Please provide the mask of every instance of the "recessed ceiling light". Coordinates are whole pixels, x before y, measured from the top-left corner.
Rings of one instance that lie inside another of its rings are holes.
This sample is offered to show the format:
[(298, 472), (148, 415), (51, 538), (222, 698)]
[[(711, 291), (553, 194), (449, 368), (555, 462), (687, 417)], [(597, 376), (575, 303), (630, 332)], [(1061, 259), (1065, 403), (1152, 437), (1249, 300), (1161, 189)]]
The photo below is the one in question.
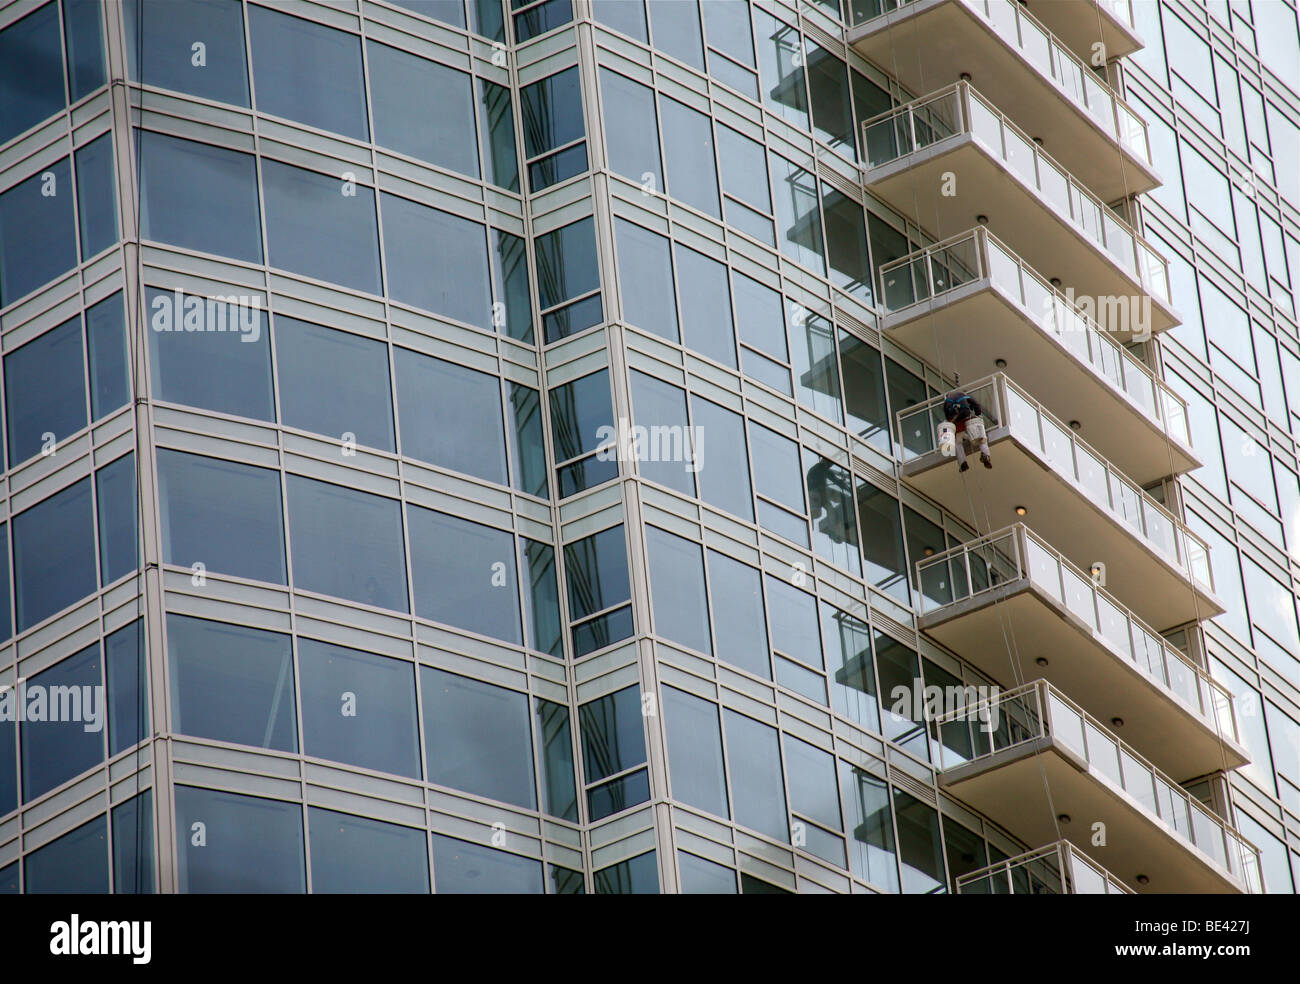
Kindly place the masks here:
[(1018, 505), (1014, 507), (1014, 511), (1017, 515), (1022, 517), (1027, 515), (1027, 508), (1022, 505)]

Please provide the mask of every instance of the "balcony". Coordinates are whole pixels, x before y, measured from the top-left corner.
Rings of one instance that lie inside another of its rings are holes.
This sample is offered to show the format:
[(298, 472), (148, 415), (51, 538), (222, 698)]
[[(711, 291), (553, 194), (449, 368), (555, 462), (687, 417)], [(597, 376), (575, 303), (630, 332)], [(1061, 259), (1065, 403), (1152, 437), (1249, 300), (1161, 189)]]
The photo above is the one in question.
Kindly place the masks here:
[(1060, 841), (988, 866), (958, 878), (956, 882), (956, 894), (1020, 894), (1024, 895), (1071, 894), (1133, 894), (1131, 890), (1103, 868), (1091, 861), (1066, 840)]
[(1110, 314), (1127, 316), (1134, 306), (1151, 304), (1146, 326), (1156, 334), (1180, 323), (1170, 301), (1167, 262), (1147, 242), (967, 83), (962, 82), (863, 122), (868, 159), (863, 181), (870, 191), (938, 236), (969, 228), (981, 214), (988, 228), (1016, 254), (1034, 258), (1044, 276), (1059, 279), (1079, 297), (1092, 297), (1101, 326), (1125, 341), (1133, 333), (1137, 317), (1111, 321)]
[(1150, 190), (1162, 183), (1153, 168), (1146, 123), (1085, 63), (1014, 0), (868, 0), (858, 6), (860, 16), (847, 32), (847, 43), (914, 93), (925, 93), (957, 82), (964, 75), (1035, 138), (1105, 202)]
[(1123, 57), (1142, 49), (1145, 45), (1135, 28), (1131, 0), (1074, 0), (1068, 3), (1057, 0), (1030, 0), (1029, 9), (1040, 23), (1086, 63), (1091, 63), (1094, 43), (1099, 40), (1104, 44), (1104, 55), (1107, 60)]
[(981, 530), (997, 530), (1024, 516), (1031, 527), (1079, 567), (1104, 571), (1104, 586), (1125, 601), (1142, 619), (1160, 629), (1221, 614), (1225, 609), (1214, 593), (1207, 546), (1149, 494), (1142, 490), (1001, 372), (963, 386), (1000, 425), (987, 429), (995, 470), (987, 475), (975, 457), (972, 471), (962, 475), (954, 460), (938, 450), (936, 429), (943, 420), (942, 395), (899, 412), (897, 422), (905, 460), (901, 474), (905, 482)]
[[(1022, 523), (924, 559), (916, 563), (922, 610), (919, 628), (996, 680), (1024, 679), (1021, 673), (1040, 676), (1069, 695), (1101, 721), (1122, 721), (1125, 738), (1163, 770), (1184, 780), (1245, 765), (1250, 759), (1240, 737), (1232, 695)], [(1019, 666), (1010, 661), (1014, 650)]]
[[(1263, 891), (1257, 848), (1050, 684), (1038, 680), (936, 718), (940, 785), (1030, 844), (1064, 839), (1142, 893), (1250, 893)], [(1092, 845), (1097, 822), (1104, 824), (1105, 846)]]
[(1001, 359), (1022, 383), (1044, 393), (1045, 406), (1060, 419), (1081, 421), (1081, 430), (1118, 469), (1143, 484), (1200, 466), (1190, 446), (1186, 403), (1061, 291), (1053, 287), (986, 229), (979, 227), (881, 266), (880, 277), (887, 314), (882, 325), (886, 334), (930, 363), (969, 379), (984, 376)]

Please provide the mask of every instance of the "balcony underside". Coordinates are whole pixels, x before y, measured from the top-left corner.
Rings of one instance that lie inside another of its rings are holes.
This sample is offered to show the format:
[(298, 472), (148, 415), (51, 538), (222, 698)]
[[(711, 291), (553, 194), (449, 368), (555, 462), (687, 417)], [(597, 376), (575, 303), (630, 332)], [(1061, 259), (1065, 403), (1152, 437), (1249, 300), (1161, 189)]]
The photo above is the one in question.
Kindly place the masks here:
[[(885, 334), (931, 364), (970, 380), (999, 370), (994, 361), (1004, 359), (1007, 372), (1034, 393), (1041, 393), (1044, 406), (1061, 420), (1081, 422), (1080, 435), (1122, 472), (1141, 485), (1196, 468), (1201, 463), (1191, 450), (1171, 439), (1125, 395), (1067, 350), (1058, 340), (1032, 321), (1020, 305), (1013, 302), (987, 279), (966, 284), (928, 302), (918, 303), (885, 318)], [(1087, 339), (1078, 332), (1078, 342), (1086, 347)]]
[(957, 82), (965, 72), (974, 86), (1029, 136), (1042, 139), (1044, 149), (1086, 187), (1106, 203), (1151, 190), (1162, 183), (1156, 172), (1107, 134), (1056, 83), (1025, 60), (1021, 53), (998, 37), (984, 19), (959, 0), (917, 0), (849, 31), (849, 43), (856, 51), (894, 77), (910, 92), (919, 97)]
[[(1168, 894), (1243, 893), (1247, 887), (1140, 807), (1057, 740), (1039, 739), (943, 772), (938, 779), (942, 786), (1028, 843), (1043, 843), (1063, 837), (1140, 894)], [(1092, 846), (1093, 824), (1105, 823), (1106, 846)], [(1072, 819), (1058, 831), (1053, 819), (1063, 814)], [(1140, 874), (1150, 880), (1144, 885), (1137, 879)]]
[[(1099, 640), (1095, 631), (1027, 579), (1019, 579), (930, 613), (920, 620), (920, 629), (995, 679), (1012, 686), (1025, 678), (1044, 677), (1102, 722), (1120, 718), (1124, 723), (1118, 729), (1125, 741), (1175, 779), (1184, 781), (1218, 770), (1239, 768), (1250, 760), (1245, 750), (1230, 740), (1221, 741), (1215, 729), (1132, 663), (1115, 655)], [(1014, 667), (1007, 643), (1013, 637), (1019, 666)], [(1045, 667), (1035, 663), (1040, 656), (1049, 660)]]
[[(976, 225), (980, 214), (987, 217), (989, 231), (1048, 279), (1058, 278), (1064, 287), (1072, 287), (1079, 298), (1150, 296), (1150, 330), (1155, 334), (1180, 324), (1177, 314), (1159, 298), (1148, 294), (1142, 284), (1049, 204), (1045, 198), (981, 146), (971, 133), (959, 133), (865, 172), (866, 187), (904, 215), (915, 215), (920, 224), (939, 240)], [(1108, 325), (1098, 318), (1121, 344), (1132, 339), (1134, 324)], [(955, 195), (939, 194), (947, 171), (956, 176)]]
[(1033, 0), (1026, 6), (1030, 14), (1034, 17), (1085, 63), (1091, 64), (1092, 46), (1099, 39), (1105, 46), (1104, 54), (1107, 61), (1129, 55), (1145, 47), (1143, 40), (1132, 28), (1111, 16), (1097, 0), (1076, 0), (1072, 2), (1057, 0)]
[(1194, 619), (1210, 618), (1225, 611), (1221, 601), (1160, 555), (1121, 520), (1092, 502), (1002, 426), (988, 430), (994, 470), (986, 473), (976, 456), (971, 456), (972, 468), (963, 476), (954, 460), (934, 450), (905, 464), (902, 475), (907, 484), (986, 533), (1020, 521), (1014, 507), (1026, 507), (1025, 523), (1085, 572), (1096, 562), (1105, 563), (1105, 590), (1159, 632)]

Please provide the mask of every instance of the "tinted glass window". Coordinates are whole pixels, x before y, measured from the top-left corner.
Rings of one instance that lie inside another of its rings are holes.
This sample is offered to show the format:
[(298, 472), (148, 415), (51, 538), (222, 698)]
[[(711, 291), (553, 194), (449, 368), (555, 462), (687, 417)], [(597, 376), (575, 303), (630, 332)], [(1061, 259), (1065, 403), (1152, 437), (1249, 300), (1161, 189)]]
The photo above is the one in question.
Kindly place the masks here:
[(484, 226), (472, 221), (385, 193), (382, 197), (389, 292), (393, 299), (489, 330), (493, 328), (490, 276)]
[(89, 308), (86, 313), (86, 324), (90, 369), (92, 419), (97, 420), (128, 402), (130, 382), (125, 329), (125, 316), (122, 293), (118, 292)]
[(238, 304), (215, 299), (148, 288), (146, 294), (150, 323), (149, 337), (151, 369), (155, 398), (223, 413), (263, 420), (275, 420), (270, 338), (265, 313), (251, 306), (251, 300), (262, 301), (260, 296)]
[(772, 634), (772, 648), (807, 665), (821, 668), (822, 657), (815, 597), (790, 585), (769, 574), (766, 578)]
[(841, 372), (843, 376), (844, 404), (847, 426), (870, 444), (886, 454), (891, 454), (890, 426), (885, 396), (883, 368), (879, 352), (854, 336), (842, 331), (839, 336)]
[[(804, 512), (804, 496), (798, 444), (759, 425), (750, 425), (750, 435), (754, 450), (755, 487), (757, 492), (799, 513)], [(791, 522), (776, 530), (797, 540), (806, 540), (806, 531), (801, 537)], [(760, 515), (760, 521), (767, 525), (769, 518)]]
[(664, 148), (669, 193), (675, 198), (715, 217), (719, 215), (718, 194), (712, 130), (709, 117), (665, 96), (661, 101)]
[(184, 248), (226, 256), (254, 263), (262, 263), (261, 232), (255, 160), (251, 155), (147, 131), (137, 131), (139, 160), (142, 232), (145, 238)]
[(675, 307), (665, 300), (675, 296), (669, 240), (633, 223), (616, 218), (615, 225), (621, 275), (620, 282), (624, 320), (630, 324), (673, 341), (679, 340)]
[(24, 803), (34, 799), (103, 762), (105, 757), (106, 709), (103, 698), (103, 669), (100, 647), (97, 642), (27, 680), (27, 710), (31, 710), (33, 695), (45, 694), (45, 719), (33, 720), (30, 715), (20, 726)]
[[(481, 79), (476, 79), (480, 116), (480, 139), (482, 144), (485, 176), (492, 184), (518, 192), (518, 165), (512, 100), (509, 88)], [(486, 0), (490, 4), (498, 0)]]
[(646, 535), (656, 634), (694, 650), (708, 654), (712, 653), (701, 547), (692, 542), (654, 527), (646, 527)]
[(514, 488), (542, 498), (549, 498), (547, 473), (548, 469), (543, 432), (541, 401), (538, 391), (520, 384), (510, 383), (507, 413), (510, 419), (510, 449)]
[(523, 238), (495, 229), (488, 232), (494, 301), (492, 322), (495, 328), (502, 330), (510, 337), (531, 344), (533, 340), (533, 325), (526, 249)]
[(65, 105), (63, 57), (60, 35), (58, 7), (54, 4), (48, 4), (0, 31), (0, 143), (4, 143), (63, 109)]
[(395, 448), (387, 347), (383, 342), (278, 315), (275, 320), (277, 369), (283, 423), (344, 441), (350, 439), (359, 444), (393, 452)]
[(118, 238), (116, 203), (117, 197), (113, 157), (114, 149), (111, 135), (105, 134), (76, 150), (75, 160), (80, 227), (81, 250), (83, 259), (89, 259), (116, 242)]
[(404, 7), (439, 21), (458, 27), (465, 28), (465, 22), (463, 0), (392, 0), (396, 5)]
[(730, 710), (724, 710), (729, 762), (736, 823), (787, 843), (789, 839), (777, 730)]
[(191, 833), (179, 839), (179, 888), (182, 893), (304, 893), (306, 885), (302, 817), (302, 808), (297, 804), (182, 785), (175, 786), (177, 829)]
[(167, 617), (168, 650), (171, 668), (172, 713), (176, 730), (183, 734), (294, 753), (298, 749), (291, 636), (248, 627), (172, 614)]
[(678, 863), (682, 894), (737, 894), (736, 875), (733, 870), (717, 863), (700, 858), (694, 855), (678, 851)]
[(0, 817), (8, 814), (18, 807), (17, 778), (17, 724), (11, 719), (0, 723)]
[(157, 450), (159, 493), (162, 511), (163, 561), (189, 567), (199, 563), (208, 571), (282, 584), (287, 584), (279, 475), (274, 471), (222, 460), (161, 449)]
[[(562, 462), (588, 455), (584, 459), (559, 468), (559, 497), (565, 497), (618, 476), (617, 454), (611, 439), (614, 435), (612, 408), (607, 371), (603, 370), (551, 389), (549, 395), (552, 429), (556, 460)], [(598, 447), (602, 449), (600, 453), (591, 455)]]
[(629, 373), (635, 423), (640, 428), (645, 428), (644, 448), (638, 431), (638, 470), (643, 477), (677, 490), (688, 496), (695, 495), (694, 473), (698, 466), (687, 418), (686, 394), (679, 388), (635, 370)]
[(99, 3), (95, 0), (62, 0), (68, 53), (68, 69), (70, 90), (73, 102), (105, 83), (104, 48)]
[(153, 811), (151, 789), (112, 809), (114, 894), (149, 894), (155, 891)]
[(681, 309), (683, 343), (688, 347), (729, 367), (736, 368), (735, 340), (726, 267), (720, 262), (679, 244), (674, 244)]
[(411, 562), (416, 614), (432, 620), (516, 644), (522, 644), (514, 537), (507, 532), (435, 511), (409, 505), (407, 512), (411, 544)]
[(500, 484), (506, 484), (506, 454), (500, 385), (498, 377), (398, 347), (394, 352), (402, 449), (404, 455)]
[(264, 159), (262, 164), (269, 258), (271, 264), (299, 274), (375, 294), (381, 293), (374, 190), (359, 184), (351, 184), (346, 195), (340, 179)]
[(96, 491), (98, 510), (101, 583), (107, 585), (138, 568), (139, 552), (136, 521), (137, 511), (136, 472), (134, 454), (129, 454), (96, 471)]
[(596, 871), (594, 875), (595, 894), (659, 894), (659, 885), (656, 852), (652, 850), (623, 862)]
[(540, 699), (535, 701), (535, 726), (543, 775), (542, 790), (543, 798), (542, 809), (549, 814), (576, 822), (578, 818), (570, 719), (569, 711), (567, 706)]
[(38, 454), (55, 451), (55, 445), (84, 427), (87, 422), (85, 371), (81, 318), (75, 317), (4, 356), (5, 404), (10, 468)]
[(824, 603), (821, 607), (821, 622), (827, 660), (826, 668), (830, 676), (832, 706), (837, 712), (863, 724), (877, 733), (880, 729), (875, 675), (871, 647), (871, 633), (866, 623)]
[(860, 573), (860, 554), (852, 475), (846, 468), (804, 450), (809, 509), (812, 522), (814, 550), (820, 555), (854, 574)]
[(435, 833), (432, 837), (434, 861), (435, 891), (439, 894), (543, 894), (542, 863), (524, 857), (440, 835)]
[(840, 760), (839, 769), (849, 831), (852, 835), (849, 842), (853, 874), (890, 893), (899, 893), (899, 879), (889, 793), (885, 782)]
[(739, 415), (692, 394), (691, 409), (695, 421), (699, 469), (700, 497), (713, 506), (745, 519), (753, 520), (753, 503), (749, 475), (749, 464), (743, 420)]
[[(11, 587), (9, 552), (8, 524), (0, 522), (0, 641), (7, 640), (12, 634), (13, 627), (9, 602)], [(0, 812), (3, 812), (4, 797), (0, 791)], [(0, 765), (3, 765), (3, 757), (0, 753)]]
[(561, 632), (558, 590), (556, 579), (554, 548), (550, 545), (520, 537), (521, 569), (526, 580), (526, 590), (524, 595), (526, 620), (529, 634), (528, 643), (532, 648), (559, 657), (561, 653)]
[(945, 876), (937, 811), (904, 792), (898, 790), (895, 794), (899, 839), (899, 853), (902, 864), (902, 888), (904, 893), (929, 894), (943, 889)]
[(104, 894), (109, 892), (107, 815), (101, 815), (29, 854), (24, 860), (24, 891), (28, 894), (65, 893), (88, 894)]
[[(606, 142), (610, 168), (617, 173), (654, 191), (661, 191), (664, 187), (661, 169), (653, 90), (607, 69), (601, 69), (601, 90)], [(603, 9), (631, 8), (637, 5), (625, 3), (605, 4)], [(599, 18), (602, 6), (596, 8)]]
[(255, 5), (248, 8), (257, 110), (364, 141), (368, 140), (360, 39), (355, 35)]
[(77, 240), (74, 224), (73, 191), (69, 164), (66, 158), (0, 193), (0, 304), (7, 305), (77, 266)]
[(424, 831), (311, 806), (308, 812), (312, 866), (312, 892), (324, 894), (423, 894), (429, 891), (428, 854)]
[[(367, 44), (376, 143), (399, 152), (472, 177), (479, 176), (477, 146), (470, 75), (370, 40)], [(438, 92), (438, 99), (421, 98), (422, 93)]]
[(910, 604), (910, 595), (903, 544), (903, 534), (898, 502), (887, 493), (866, 482), (858, 481), (857, 486), (858, 503), (861, 512), (863, 537), (862, 547), (865, 564), (865, 575), (870, 582), (905, 604)]
[(592, 4), (593, 14), (598, 21), (614, 29), (643, 42), (647, 41), (645, 13), (641, 0), (597, 0)]
[(109, 712), (109, 754), (114, 755), (143, 740), (149, 732), (148, 680), (145, 662), (144, 627), (143, 619), (115, 631), (105, 639)]
[(835, 343), (835, 329), (828, 319), (796, 305), (792, 313), (790, 329), (790, 350), (799, 401), (835, 423), (842, 422), (842, 403)]
[[(579, 709), (585, 775), (588, 783), (595, 783), (644, 763), (646, 758), (644, 730), (638, 687), (633, 686), (582, 705)], [(649, 789), (645, 770), (588, 789), (588, 810), (592, 819), (599, 819), (648, 799)]]
[(421, 667), (421, 683), (424, 707), (427, 777), (430, 782), (530, 809), (536, 807), (530, 717), (526, 695), (430, 667)]
[(803, 45), (797, 28), (792, 27), (760, 9), (754, 9), (753, 14), (759, 64), (762, 80), (761, 89), (764, 103), (774, 112), (801, 129), (809, 130), (808, 101), (805, 90)]
[[(126, 0), (125, 35), (127, 39), (132, 78), (139, 80), (142, 67), (144, 83), (201, 97), (247, 107), (249, 102), (242, 4), (237, 0), (199, 0), (181, 5), (171, 0)], [(143, 5), (143, 25), (140, 19), (142, 1)]]
[[(617, 526), (564, 546), (570, 616), (575, 621), (581, 621), (594, 613), (629, 601), (630, 594), (623, 526)], [(572, 639), (575, 658), (625, 638), (632, 633), (630, 605), (600, 616), (573, 628)]]
[(767, 679), (771, 679), (768, 641), (759, 571), (716, 551), (707, 551), (714, 624), (727, 629), (718, 633), (718, 658)]
[[(849, 159), (855, 159), (855, 146), (852, 108), (849, 97), (848, 69), (843, 61), (831, 55), (818, 45), (810, 41), (808, 45), (807, 64), (814, 134)], [(870, 112), (863, 119), (869, 118)]]
[[(539, 304), (544, 311), (600, 287), (600, 278), (592, 219), (587, 218), (535, 238), (535, 245), (538, 276)], [(544, 315), (545, 341), (549, 343), (578, 332), (599, 323), (603, 316), (600, 300), (598, 295)]]
[[(402, 612), (408, 611), (405, 560), (400, 503), (391, 499), (290, 474), (287, 485), (295, 587)], [(339, 564), (339, 557), (347, 557), (347, 564)]]
[(863, 208), (855, 201), (823, 183), (823, 195), (828, 259), (832, 281), (850, 294), (870, 305), (872, 299), (872, 270), (867, 250), (867, 242)]
[(409, 662), (308, 639), (298, 639), (304, 751), (307, 755), (419, 779), (421, 775), (417, 727), (414, 670)]
[(85, 478), (19, 514), (12, 520), (17, 631), (21, 632), (96, 591), (95, 542), (92, 515), (90, 478)]
[(822, 241), (821, 216), (818, 201), (816, 178), (811, 173), (774, 154), (771, 158), (779, 244), (782, 252), (789, 258), (806, 266), (817, 274), (825, 275)]
[(807, 850), (843, 868), (847, 862), (843, 840), (830, 835), (826, 831), (842, 830), (835, 761), (832, 755), (812, 745), (783, 734), (783, 744), (787, 765), (791, 810), (824, 829), (805, 823), (802, 832)]
[(575, 144), (555, 154), (551, 152), (585, 136), (585, 130), (578, 68), (573, 67), (525, 87), (521, 93), (521, 111), (526, 154), (530, 158), (529, 177), (532, 190), (536, 192), (587, 170), (586, 144)]
[(654, 46), (702, 72), (704, 67), (703, 50), (698, 4), (691, 2), (684, 3), (679, 0), (647, 0)]
[(663, 699), (671, 784), (674, 799), (721, 817), (729, 817), (721, 740), (721, 731), (717, 706), (710, 702), (670, 687), (663, 687)]

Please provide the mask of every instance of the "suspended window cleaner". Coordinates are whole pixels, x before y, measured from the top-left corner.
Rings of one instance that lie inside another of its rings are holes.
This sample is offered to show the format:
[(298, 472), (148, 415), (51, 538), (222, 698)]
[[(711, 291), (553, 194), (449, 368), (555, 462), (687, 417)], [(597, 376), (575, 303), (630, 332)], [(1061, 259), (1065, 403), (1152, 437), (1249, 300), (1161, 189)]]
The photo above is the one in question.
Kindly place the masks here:
[(994, 426), (999, 426), (998, 421), (988, 414), (973, 397), (957, 388), (945, 395), (944, 404), (945, 421), (938, 428), (938, 442), (940, 451), (946, 456), (956, 455), (959, 465), (959, 471), (964, 472), (970, 467), (966, 459), (967, 444), (978, 449), (981, 461), (986, 468), (992, 468), (984, 418), (988, 418)]

